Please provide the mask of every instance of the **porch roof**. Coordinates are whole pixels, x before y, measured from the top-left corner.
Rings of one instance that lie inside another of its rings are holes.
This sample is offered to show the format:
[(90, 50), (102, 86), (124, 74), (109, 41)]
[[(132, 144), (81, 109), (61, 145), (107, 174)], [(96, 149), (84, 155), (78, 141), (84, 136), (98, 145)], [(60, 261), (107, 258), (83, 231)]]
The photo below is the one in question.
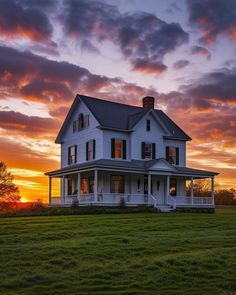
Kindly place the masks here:
[[(173, 175), (183, 175), (192, 176), (192, 175), (201, 177), (206, 176), (210, 177), (219, 174), (214, 172), (196, 169), (185, 167), (180, 167), (169, 164), (165, 159), (159, 159), (146, 161), (142, 160), (133, 160), (129, 161), (102, 159), (99, 160), (91, 161), (79, 164), (69, 166), (56, 170), (45, 173), (45, 175), (52, 176), (61, 176), (65, 174), (79, 172), (84, 170), (93, 169), (99, 169), (122, 170), (132, 172), (146, 173), (151, 172), (156, 172), (160, 174), (163, 172), (166, 176), (166, 174)], [(161, 162), (167, 164), (167, 168), (151, 167), (156, 163)]]

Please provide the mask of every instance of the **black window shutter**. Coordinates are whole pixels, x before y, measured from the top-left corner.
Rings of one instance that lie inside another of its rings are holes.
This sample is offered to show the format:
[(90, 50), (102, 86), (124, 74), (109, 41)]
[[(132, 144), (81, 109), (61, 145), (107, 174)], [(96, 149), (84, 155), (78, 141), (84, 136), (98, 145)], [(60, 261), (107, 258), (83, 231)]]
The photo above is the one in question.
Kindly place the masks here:
[(123, 145), (122, 143), (123, 147), (123, 159), (126, 159), (127, 155), (125, 154), (127, 154), (126, 149), (126, 140), (123, 140)]
[(152, 143), (152, 159), (156, 159), (156, 144), (154, 143)]
[(88, 144), (90, 143), (86, 142), (86, 159), (88, 162)]
[(142, 159), (145, 159), (145, 142), (142, 142), (141, 145), (141, 155)]
[(111, 158), (115, 158), (115, 140), (113, 137), (111, 140)]
[(68, 147), (68, 164), (70, 164), (70, 147)]
[(93, 140), (93, 159), (97, 158), (96, 157), (96, 140)]
[(169, 163), (169, 146), (166, 146), (166, 159)]
[(179, 165), (179, 147), (176, 147), (176, 165)]
[(75, 145), (75, 163), (77, 163), (77, 145)]

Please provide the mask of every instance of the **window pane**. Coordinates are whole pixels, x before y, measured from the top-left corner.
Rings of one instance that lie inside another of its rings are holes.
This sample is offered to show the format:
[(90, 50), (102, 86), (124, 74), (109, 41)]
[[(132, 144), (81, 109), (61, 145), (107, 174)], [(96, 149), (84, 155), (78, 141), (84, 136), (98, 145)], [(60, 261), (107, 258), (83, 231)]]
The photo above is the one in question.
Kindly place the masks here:
[(175, 196), (177, 195), (177, 179), (175, 178), (170, 178), (170, 195)]
[(88, 160), (92, 160), (93, 158), (93, 141), (89, 141), (88, 144)]
[(151, 158), (152, 156), (152, 144), (150, 143), (145, 143), (145, 158)]
[(89, 177), (89, 193), (94, 193), (94, 177)]
[(168, 160), (170, 164), (176, 164), (176, 148), (171, 146), (169, 148), (169, 155)]
[(122, 158), (122, 141), (117, 139), (115, 141), (115, 158)]
[(80, 190), (80, 194), (87, 194), (88, 192), (88, 185), (87, 178), (81, 178)]

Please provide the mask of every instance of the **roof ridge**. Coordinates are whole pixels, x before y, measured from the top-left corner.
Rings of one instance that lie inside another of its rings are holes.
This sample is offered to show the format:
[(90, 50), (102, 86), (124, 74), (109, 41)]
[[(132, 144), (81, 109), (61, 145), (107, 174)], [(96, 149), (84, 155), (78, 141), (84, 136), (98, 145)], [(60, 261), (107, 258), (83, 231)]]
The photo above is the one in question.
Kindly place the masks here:
[(143, 107), (141, 106), (137, 106), (128, 104), (122, 103), (117, 102), (104, 99), (92, 97), (91, 96), (83, 95), (78, 93), (77, 95), (79, 95), (77, 96), (84, 98), (82, 97), (86, 98), (99, 101), (108, 103), (112, 104), (121, 105), (133, 108), (143, 109)]

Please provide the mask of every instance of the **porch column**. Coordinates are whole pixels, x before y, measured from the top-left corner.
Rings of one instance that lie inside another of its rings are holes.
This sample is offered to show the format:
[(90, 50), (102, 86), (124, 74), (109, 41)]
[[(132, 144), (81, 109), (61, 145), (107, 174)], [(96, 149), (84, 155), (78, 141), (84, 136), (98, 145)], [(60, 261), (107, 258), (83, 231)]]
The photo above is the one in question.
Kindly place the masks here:
[(80, 190), (81, 176), (80, 172), (78, 172), (77, 177), (77, 198), (80, 203)]
[(212, 205), (214, 205), (214, 175), (211, 179), (211, 193), (212, 201)]
[(94, 171), (94, 202), (96, 203), (98, 200), (98, 171), (96, 168)]
[(194, 201), (193, 203), (194, 200), (193, 197), (194, 199), (194, 188), (193, 181), (193, 177), (191, 177), (191, 186), (190, 184), (191, 192), (191, 203), (193, 206)]
[(53, 178), (49, 177), (49, 204), (51, 204), (52, 190), (52, 179)]
[(65, 202), (65, 176), (62, 176), (62, 197), (64, 204)]
[(167, 205), (168, 201), (168, 197), (170, 192), (170, 177), (171, 176), (167, 175), (166, 182), (166, 198), (165, 202)]
[(152, 195), (151, 194), (151, 174), (148, 174), (148, 196)]

